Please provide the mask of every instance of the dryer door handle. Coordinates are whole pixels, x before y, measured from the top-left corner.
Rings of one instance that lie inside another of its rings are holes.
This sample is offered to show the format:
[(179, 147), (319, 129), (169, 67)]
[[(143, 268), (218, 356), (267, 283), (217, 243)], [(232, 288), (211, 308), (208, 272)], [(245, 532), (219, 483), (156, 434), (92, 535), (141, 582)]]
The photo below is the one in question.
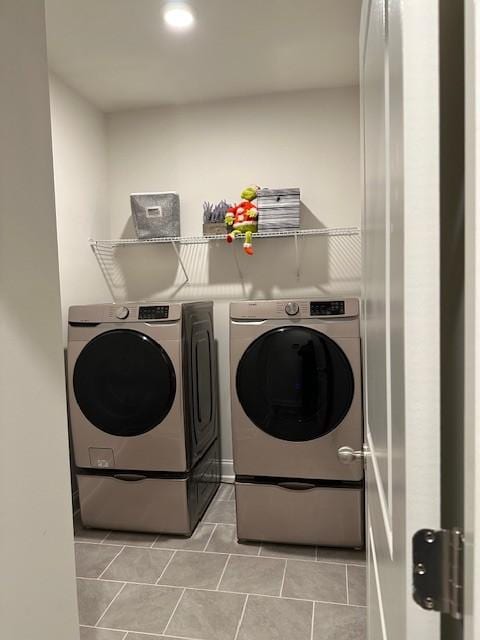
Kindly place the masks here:
[(364, 462), (369, 456), (369, 451), (367, 446), (363, 445), (362, 449), (357, 451), (350, 447), (346, 446), (340, 447), (337, 452), (337, 456), (339, 461), (343, 464), (349, 464), (357, 462)]
[(301, 482), (291, 481), (287, 481), (283, 482), (279, 482), (278, 485), (283, 488), (294, 490), (308, 490), (312, 489), (316, 487), (316, 485), (312, 483)]
[(114, 474), (113, 477), (119, 480), (132, 482), (144, 480), (148, 477), (147, 476), (139, 474), (121, 473), (117, 474)]

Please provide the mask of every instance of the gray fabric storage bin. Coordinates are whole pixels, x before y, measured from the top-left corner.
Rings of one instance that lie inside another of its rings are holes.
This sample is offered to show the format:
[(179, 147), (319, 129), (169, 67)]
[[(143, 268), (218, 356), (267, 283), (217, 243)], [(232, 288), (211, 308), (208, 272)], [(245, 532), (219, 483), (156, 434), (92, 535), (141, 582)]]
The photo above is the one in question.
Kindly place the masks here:
[(179, 195), (175, 192), (160, 192), (158, 193), (134, 193), (130, 195), (132, 215), (137, 236), (140, 239), (149, 239), (165, 237), (176, 237), (180, 236), (180, 214)]
[(300, 227), (300, 188), (269, 189), (259, 189), (257, 195), (258, 223), (258, 231), (266, 231)]

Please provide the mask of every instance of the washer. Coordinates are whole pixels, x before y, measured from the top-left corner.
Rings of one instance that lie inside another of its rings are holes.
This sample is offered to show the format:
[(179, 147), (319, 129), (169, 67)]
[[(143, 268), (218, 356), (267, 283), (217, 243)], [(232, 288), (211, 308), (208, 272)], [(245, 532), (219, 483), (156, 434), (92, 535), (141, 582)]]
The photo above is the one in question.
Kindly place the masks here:
[(218, 487), (219, 477), (216, 359), (213, 329), (213, 305), (210, 301), (189, 303), (137, 303), (96, 305), (71, 307), (69, 313), (68, 354), (68, 387), (70, 422), (83, 524), (93, 527), (190, 534)]
[(363, 443), (360, 334), (359, 329), (359, 304), (357, 298), (236, 302), (230, 305), (230, 333), (232, 424), (237, 506), (238, 538), (245, 539), (336, 546), (361, 546), (363, 542), (363, 466), (359, 461), (347, 466), (338, 459), (338, 448), (346, 446), (359, 451)]

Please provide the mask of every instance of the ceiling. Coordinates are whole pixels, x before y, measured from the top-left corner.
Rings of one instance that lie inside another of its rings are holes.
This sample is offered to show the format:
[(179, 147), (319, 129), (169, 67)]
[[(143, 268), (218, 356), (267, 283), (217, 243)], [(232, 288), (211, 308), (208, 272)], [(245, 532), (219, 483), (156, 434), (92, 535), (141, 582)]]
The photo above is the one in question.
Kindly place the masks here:
[(361, 0), (191, 0), (196, 12), (197, 20), (194, 29), (181, 33), (168, 31), (162, 21), (162, 0), (46, 0), (49, 62), (51, 69), (75, 89), (104, 111), (176, 104), (293, 90), (358, 85), (358, 38)]

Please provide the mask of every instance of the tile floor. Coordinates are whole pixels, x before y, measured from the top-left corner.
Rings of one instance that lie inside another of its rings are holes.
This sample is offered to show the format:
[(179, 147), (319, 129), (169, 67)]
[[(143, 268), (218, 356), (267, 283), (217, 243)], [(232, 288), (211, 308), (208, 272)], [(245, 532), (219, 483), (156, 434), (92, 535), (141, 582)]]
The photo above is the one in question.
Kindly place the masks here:
[(84, 529), (78, 518), (75, 523), (75, 542), (81, 640), (171, 640), (179, 638), (193, 640), (364, 640), (366, 620), (365, 558), (363, 552), (271, 544), (237, 544), (235, 528), (235, 505), (232, 485), (222, 485), (192, 538), (188, 539), (167, 536), (91, 530)]

